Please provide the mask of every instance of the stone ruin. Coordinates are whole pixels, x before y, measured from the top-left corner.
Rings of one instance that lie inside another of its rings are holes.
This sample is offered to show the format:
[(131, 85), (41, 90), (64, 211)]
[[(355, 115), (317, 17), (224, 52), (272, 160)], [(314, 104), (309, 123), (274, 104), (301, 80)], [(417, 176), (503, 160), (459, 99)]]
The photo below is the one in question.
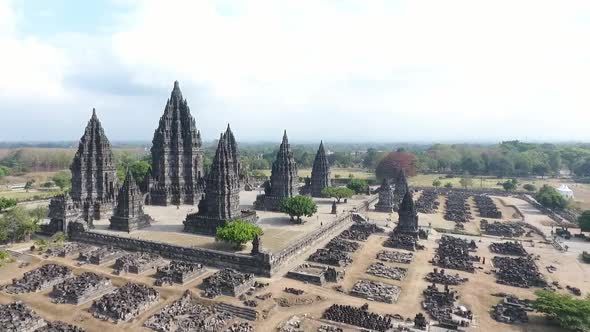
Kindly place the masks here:
[(129, 321), (131, 320), (158, 302), (160, 295), (158, 291), (154, 289), (141, 284), (132, 283), (128, 283), (122, 287), (118, 288), (115, 292), (105, 295), (101, 299), (93, 301), (90, 311), (94, 317), (103, 320), (112, 321), (116, 323)]
[(374, 313), (368, 311), (368, 305), (359, 308), (348, 305), (343, 305), (333, 304), (323, 313), (322, 318), (332, 321), (357, 326), (366, 329), (382, 332), (388, 331), (393, 326), (391, 317), (387, 317)]
[(331, 249), (321, 248), (308, 257), (308, 261), (335, 266), (339, 267), (343, 267), (348, 265), (353, 262), (350, 253)]
[(46, 326), (43, 327), (36, 330), (35, 332), (85, 332), (85, 330), (77, 326), (72, 325), (61, 321), (51, 321), (53, 322), (48, 322)]
[(254, 329), (249, 323), (245, 322), (240, 322), (242, 323), (235, 323), (227, 328), (225, 331), (226, 332), (252, 332), (255, 330)]
[(460, 270), (473, 273), (475, 269), (472, 262), (480, 259), (469, 254), (475, 245), (473, 241), (471, 243), (466, 240), (459, 238), (446, 235), (443, 235), (440, 240), (435, 256), (432, 260), (433, 264), (446, 269)]
[(208, 235), (215, 235), (217, 227), (224, 225), (227, 222), (238, 219), (254, 223), (257, 219), (256, 213), (252, 211), (240, 210), (239, 200), (240, 184), (240, 175), (242, 171), (237, 144), (233, 133), (228, 125), (225, 133), (221, 134), (210, 171), (206, 178), (206, 186), (205, 193), (198, 206), (198, 212), (188, 214), (184, 222), (184, 232), (200, 233)]
[(80, 252), (78, 260), (84, 263), (96, 265), (101, 265), (112, 261), (127, 254), (126, 252), (109, 246), (99, 247), (93, 250)]
[(229, 313), (225, 311), (219, 310), (216, 306), (200, 304), (195, 301), (191, 296), (190, 292), (187, 289), (180, 299), (164, 307), (156, 314), (150, 317), (144, 322), (143, 326), (159, 332), (190, 331), (217, 332), (222, 330), (234, 317)]
[(389, 237), (383, 244), (383, 246), (391, 248), (400, 249), (411, 251), (421, 250), (425, 248), (418, 243), (417, 238), (411, 235), (402, 234), (393, 232), (391, 232)]
[(27, 305), (19, 301), (0, 305), (0, 330), (6, 332), (33, 332), (47, 325), (46, 321), (39, 316)]
[(11, 284), (3, 286), (3, 291), (10, 294), (15, 294), (35, 292), (39, 292), (49, 288), (70, 278), (74, 277), (74, 275), (69, 267), (55, 264), (47, 264), (25, 273), (21, 279), (13, 279)]
[(344, 277), (344, 272), (333, 267), (329, 267), (322, 265), (305, 263), (300, 265), (294, 269), (288, 272), (286, 276), (290, 278), (317, 285), (323, 286), (328, 282), (336, 283)]
[(444, 217), (444, 219), (458, 223), (464, 223), (469, 222), (472, 218), (469, 205), (466, 200), (471, 196), (469, 194), (458, 192), (449, 192), (447, 196), (446, 207), (446, 211)]
[(325, 151), (323, 141), (320, 144), (313, 163), (310, 182), (310, 192), (312, 197), (322, 197), (322, 191), (326, 188), (331, 186), (331, 176), (330, 167)]
[(109, 229), (121, 231), (130, 232), (150, 226), (153, 220), (149, 215), (145, 214), (143, 209), (144, 199), (143, 195), (138, 186), (135, 179), (132, 174), (130, 169), (128, 167), (126, 176), (124, 181), (118, 192), (117, 202), (110, 220)]
[(64, 245), (60, 247), (48, 248), (45, 253), (46, 255), (56, 257), (61, 257), (63, 258), (72, 256), (79, 255), (80, 252), (94, 249), (94, 247), (86, 244), (74, 242), (69, 242), (64, 244)]
[(433, 319), (446, 326), (457, 328), (458, 326), (467, 327), (472, 319), (473, 316), (471, 311), (462, 311), (456, 303), (458, 297), (455, 290), (450, 290), (446, 284), (442, 292), (435, 284), (432, 284), (423, 291), (424, 301), (422, 302), (422, 306), (430, 315)]
[(285, 130), (283, 138), (275, 159), (272, 164), (270, 180), (264, 183), (265, 194), (258, 195), (254, 204), (254, 208), (258, 210), (280, 211), (280, 203), (282, 199), (294, 196), (298, 194), (299, 179), (297, 173), (297, 167)]
[(52, 291), (50, 294), (53, 303), (80, 305), (105, 294), (113, 290), (114, 288), (110, 279), (96, 274), (92, 272), (83, 272), (82, 274), (74, 278), (68, 279), (61, 283), (54, 286)]
[(166, 264), (162, 257), (156, 254), (141, 252), (136, 252), (117, 258), (114, 265), (114, 273), (118, 275), (124, 273), (128, 273), (141, 274), (147, 271), (155, 269), (161, 266)]
[(480, 227), (483, 233), (489, 235), (505, 237), (521, 237), (526, 233), (525, 229), (521, 226), (517, 224), (511, 223), (504, 223), (496, 221), (490, 224), (487, 220), (483, 219), (480, 224)]
[(547, 284), (543, 276), (540, 272), (536, 264), (531, 256), (512, 258), (508, 257), (494, 256), (492, 260), (494, 266), (496, 270), (497, 283), (511, 286), (524, 288), (537, 287), (545, 287)]
[(359, 297), (374, 301), (382, 302), (387, 303), (395, 303), (401, 293), (401, 288), (397, 286), (380, 282), (367, 280), (358, 280), (354, 285), (350, 292), (350, 295)]
[(505, 295), (500, 303), (492, 307), (491, 316), (496, 321), (509, 324), (521, 324), (529, 322), (528, 313), (534, 310), (533, 309), (530, 300), (522, 300), (512, 295)]
[(490, 197), (486, 195), (475, 195), (474, 198), (475, 203), (481, 217), (483, 218), (487, 218), (502, 219), (502, 212), (498, 209), (496, 205)]
[(376, 258), (381, 261), (388, 262), (400, 263), (405, 264), (409, 264), (412, 262), (414, 254), (410, 252), (405, 252), (386, 250), (382, 250), (377, 254)]
[(416, 209), (418, 213), (433, 214), (438, 211), (440, 203), (438, 200), (438, 193), (433, 190), (424, 189), (421, 195), (416, 202)]
[(459, 285), (464, 283), (468, 281), (468, 278), (463, 277), (458, 274), (447, 274), (444, 269), (439, 269), (435, 267), (432, 272), (429, 272), (424, 279), (432, 283), (447, 285)]
[(388, 179), (384, 178), (381, 185), (378, 189), (378, 195), (379, 199), (375, 206), (375, 211), (388, 213), (392, 213), (396, 207), (394, 193), (394, 187)]
[(213, 275), (205, 278), (201, 286), (204, 291), (204, 297), (213, 298), (222, 295), (237, 297), (248, 291), (250, 288), (254, 287), (255, 282), (254, 275), (239, 272), (233, 269), (226, 268), (219, 271)]
[(390, 234), (388, 239), (384, 242), (383, 246), (413, 251), (425, 248), (417, 242), (419, 238), (427, 238), (428, 234), (424, 231), (419, 229), (418, 224), (418, 216), (413, 199), (412, 191), (407, 190), (398, 210), (399, 220), (398, 224)]
[(493, 253), (506, 255), (523, 256), (527, 256), (527, 252), (521, 243), (517, 241), (511, 242), (503, 242), (499, 243), (497, 242), (491, 243), (489, 247), (491, 252)]
[(366, 273), (380, 277), (396, 280), (401, 280), (405, 278), (407, 274), (407, 269), (399, 267), (392, 266), (386, 265), (380, 262), (378, 262), (370, 265), (366, 271)]
[(339, 237), (337, 237), (333, 239), (324, 247), (327, 249), (331, 250), (348, 252), (352, 253), (357, 251), (361, 246), (359, 243), (351, 241), (346, 240)]
[(376, 225), (377, 224), (361, 221), (354, 223), (349, 229), (343, 231), (338, 237), (343, 239), (359, 241), (366, 241), (371, 234), (378, 233), (382, 233), (385, 231), (381, 228)]
[(175, 283), (182, 285), (196, 278), (206, 272), (206, 270), (202, 264), (180, 261), (171, 261), (168, 265), (157, 267), (155, 286), (171, 285)]

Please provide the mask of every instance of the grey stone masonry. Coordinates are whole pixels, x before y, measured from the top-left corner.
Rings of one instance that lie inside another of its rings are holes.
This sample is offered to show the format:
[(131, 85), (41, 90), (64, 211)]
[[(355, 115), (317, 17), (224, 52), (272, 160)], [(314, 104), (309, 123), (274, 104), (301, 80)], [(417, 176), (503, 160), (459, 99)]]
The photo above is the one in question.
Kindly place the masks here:
[(22, 302), (18, 301), (12, 303), (0, 305), (0, 330), (4, 332), (33, 332), (47, 325), (47, 322), (45, 321), (38, 315), (27, 305)]
[(314, 161), (311, 174), (311, 196), (316, 197), (322, 197), (322, 193), (323, 189), (331, 186), (331, 174), (330, 167), (325, 151), (324, 147), (323, 142), (321, 142), (316, 155)]
[(412, 191), (407, 190), (405, 195), (398, 211), (399, 219), (398, 224), (394, 230), (394, 233), (408, 235), (418, 238), (418, 216), (413, 199)]
[(272, 165), (270, 181), (265, 182), (265, 194), (258, 196), (254, 204), (255, 209), (262, 210), (279, 211), (281, 200), (298, 194), (298, 185), (299, 179), (297, 173), (297, 167), (288, 140), (286, 130), (284, 136), (275, 160)]
[(207, 183), (205, 193), (199, 204), (199, 208), (197, 213), (188, 214), (184, 223), (184, 231), (188, 232), (210, 234), (215, 234), (217, 227), (222, 225), (227, 221), (238, 219), (245, 219), (249, 221), (256, 221), (256, 217), (253, 211), (241, 211), (239, 207), (239, 193), (240, 189), (239, 176), (241, 168), (236, 140), (228, 124), (226, 132), (221, 134), (215, 156), (209, 173), (207, 177)]
[(148, 202), (153, 205), (163, 205), (196, 204), (199, 200), (204, 189), (203, 168), (203, 156), (201, 135), (197, 128), (186, 99), (183, 98), (179, 83), (175, 81), (171, 96), (167, 101), (164, 112), (155, 131), (151, 147), (152, 167), (149, 189)]
[(403, 169), (400, 169), (399, 174), (396, 180), (394, 191), (394, 204), (395, 202), (394, 210), (397, 211), (404, 197), (409, 190), (407, 179), (405, 173)]
[(378, 190), (379, 200), (375, 206), (375, 210), (379, 212), (383, 212), (390, 213), (394, 211), (395, 202), (394, 197), (394, 189), (389, 180), (384, 178), (381, 185)]
[(145, 214), (143, 210), (143, 196), (130, 170), (128, 169), (123, 185), (120, 188), (118, 193), (117, 202), (113, 215), (110, 219), (110, 229), (130, 232), (142, 228), (150, 226), (152, 219), (150, 216)]

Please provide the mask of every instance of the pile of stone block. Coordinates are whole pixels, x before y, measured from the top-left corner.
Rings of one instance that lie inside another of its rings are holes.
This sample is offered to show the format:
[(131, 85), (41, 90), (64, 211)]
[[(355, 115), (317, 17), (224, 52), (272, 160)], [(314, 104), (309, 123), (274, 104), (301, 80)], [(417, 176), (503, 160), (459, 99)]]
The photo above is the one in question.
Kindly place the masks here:
[(129, 273), (140, 274), (157, 268), (161, 266), (166, 264), (162, 257), (156, 254), (141, 252), (138, 252), (125, 255), (116, 259), (114, 267), (115, 269), (115, 274)]
[(255, 330), (254, 329), (249, 323), (245, 322), (240, 322), (242, 323), (235, 323), (233, 324), (224, 331), (226, 332), (252, 332)]
[(494, 320), (505, 323), (510, 324), (520, 324), (528, 322), (528, 312), (533, 311), (530, 301), (526, 300), (522, 300), (514, 296), (510, 295), (506, 295), (501, 302), (496, 305), (492, 307), (491, 316)]
[(60, 247), (50, 248), (46, 250), (45, 254), (49, 256), (60, 257), (67, 257), (72, 256), (79, 255), (80, 252), (87, 251), (91, 250), (96, 248), (86, 244), (74, 242), (69, 242), (64, 244), (64, 245)]
[(460, 270), (474, 273), (475, 269), (472, 262), (477, 258), (469, 255), (470, 251), (474, 249), (475, 243), (472, 241), (471, 243), (463, 239), (451, 236), (443, 235), (439, 243), (439, 247), (437, 248), (436, 253), (432, 261), (434, 265), (442, 267), (442, 268)]
[(342, 305), (334, 304), (323, 313), (322, 318), (336, 322), (357, 326), (369, 330), (383, 332), (390, 330), (392, 327), (392, 319), (375, 313), (370, 312), (364, 307), (359, 308), (348, 305)]
[(112, 247), (100, 247), (93, 250), (80, 252), (78, 259), (80, 261), (88, 264), (101, 265), (112, 261), (127, 254), (126, 252)]
[(491, 198), (487, 195), (475, 195), (474, 198), (475, 203), (481, 217), (486, 218), (502, 219), (502, 212), (498, 209), (496, 205)]
[(536, 264), (530, 256), (514, 258), (507, 257), (495, 256), (492, 261), (496, 270), (497, 283), (523, 288), (538, 287), (545, 287), (547, 284), (544, 278), (540, 272)]
[(355, 283), (349, 294), (355, 296), (370, 300), (382, 302), (387, 303), (395, 303), (397, 300), (401, 292), (401, 288), (397, 286), (375, 281), (365, 280), (360, 280)]
[(207, 297), (212, 298), (222, 295), (237, 297), (248, 291), (250, 288), (254, 287), (255, 283), (254, 275), (239, 272), (233, 269), (226, 268), (219, 271), (213, 275), (205, 278), (201, 286), (204, 291), (204, 295)]
[(493, 223), (489, 223), (487, 220), (483, 219), (480, 224), (480, 227), (483, 233), (489, 235), (505, 237), (519, 237), (525, 235), (526, 231), (523, 227), (518, 224), (510, 223), (506, 223), (495, 221)]
[(144, 326), (158, 332), (191, 331), (197, 331), (212, 332), (221, 331), (234, 317), (230, 314), (224, 311), (219, 310), (215, 306), (198, 304), (191, 296), (189, 291), (186, 291), (180, 299), (164, 307), (156, 314), (150, 317), (144, 322)]
[(438, 200), (438, 193), (433, 190), (423, 190), (421, 195), (416, 202), (416, 209), (418, 213), (433, 214), (438, 211), (440, 203)]
[(353, 252), (357, 251), (360, 247), (361, 246), (359, 243), (343, 239), (339, 237), (337, 237), (333, 239), (324, 247), (331, 250), (332, 250), (348, 252)]
[(48, 322), (46, 326), (36, 330), (35, 332), (85, 332), (85, 330), (77, 326), (72, 325), (64, 322), (58, 321), (54, 321), (52, 322)]
[(434, 284), (432, 284), (423, 291), (424, 300), (422, 306), (430, 315), (435, 320), (447, 326), (454, 326), (456, 330), (460, 326), (464, 327), (468, 326), (473, 317), (472, 312), (468, 310), (463, 312), (456, 303), (458, 297), (455, 291), (449, 289), (448, 285), (444, 285), (444, 290), (442, 291)]
[(113, 290), (114, 288), (110, 279), (96, 274), (92, 272), (83, 272), (82, 274), (74, 278), (68, 279), (61, 283), (54, 286), (50, 295), (53, 303), (66, 303), (78, 305), (89, 301), (95, 298), (103, 295)]
[(341, 238), (350, 240), (361, 241), (366, 241), (371, 234), (377, 233), (381, 233), (385, 231), (376, 225), (377, 224), (361, 221), (354, 223), (349, 229), (343, 231), (339, 236)]
[(527, 256), (527, 252), (521, 243), (517, 241), (511, 242), (491, 243), (489, 247), (491, 252), (499, 254), (518, 256)]
[(9, 332), (33, 332), (47, 325), (46, 321), (39, 316), (27, 305), (19, 301), (11, 303), (0, 305), (0, 331)]
[(324, 265), (304, 263), (292, 270), (287, 273), (287, 277), (309, 283), (315, 284), (320, 286), (324, 286), (326, 282), (337, 282), (344, 277), (344, 272), (333, 267), (329, 267)]
[(177, 284), (184, 284), (196, 278), (206, 272), (206, 270), (202, 264), (180, 261), (171, 261), (168, 265), (157, 267), (155, 286), (159, 286)]
[(352, 262), (352, 258), (350, 254), (346, 252), (323, 248), (321, 248), (309, 256), (308, 260), (313, 262), (335, 266), (342, 267), (346, 266)]
[(90, 309), (93, 316), (99, 319), (112, 321), (116, 323), (129, 321), (151, 307), (158, 302), (160, 295), (158, 291), (154, 289), (141, 284), (132, 283), (128, 283), (112, 293), (105, 295), (98, 300), (94, 301)]
[(405, 264), (409, 264), (412, 262), (414, 253), (409, 252), (404, 252), (387, 250), (383, 250), (378, 253), (376, 257), (379, 260), (386, 262), (392, 262)]
[(466, 200), (471, 196), (469, 194), (458, 192), (449, 192), (447, 196), (446, 209), (444, 219), (461, 223), (469, 222), (472, 218), (469, 205)]
[(439, 269), (435, 267), (432, 272), (428, 273), (424, 279), (432, 283), (447, 285), (459, 285), (464, 283), (468, 281), (468, 278), (463, 277), (458, 274), (454, 274), (454, 275), (446, 273), (444, 269)]
[(392, 266), (386, 265), (380, 262), (378, 262), (370, 265), (367, 270), (366, 273), (380, 277), (396, 280), (400, 280), (404, 279), (407, 274), (407, 269), (399, 267)]
[(422, 245), (418, 244), (418, 239), (412, 235), (395, 232), (391, 232), (389, 237), (383, 244), (383, 246), (391, 248), (401, 249), (405, 250), (412, 251), (420, 250), (424, 248)]
[(13, 294), (36, 292), (42, 291), (64, 281), (66, 279), (74, 277), (74, 275), (69, 267), (55, 264), (47, 264), (25, 273), (21, 279), (13, 279), (11, 284), (4, 286), (3, 290), (8, 293)]

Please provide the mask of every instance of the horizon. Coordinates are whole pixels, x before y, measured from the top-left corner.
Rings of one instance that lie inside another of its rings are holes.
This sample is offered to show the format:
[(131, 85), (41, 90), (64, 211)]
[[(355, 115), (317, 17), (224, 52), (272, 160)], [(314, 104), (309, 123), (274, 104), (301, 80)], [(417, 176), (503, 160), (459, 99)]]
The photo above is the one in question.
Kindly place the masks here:
[(492, 4), (463, 0), (440, 3), (344, 1), (293, 2), (251, 1), (150, 1), (104, 0), (90, 3), (66, 1), (0, 1), (0, 43), (4, 50), (0, 81), (0, 142), (47, 141), (77, 141), (95, 107), (110, 141), (150, 141), (176, 79), (206, 142), (213, 140), (229, 122), (241, 142), (279, 142), (284, 128), (293, 142), (410, 142), (495, 143), (509, 139), (530, 142), (590, 142), (586, 124), (590, 119), (590, 46), (583, 42), (590, 37), (590, 4), (580, 1), (499, 1)]

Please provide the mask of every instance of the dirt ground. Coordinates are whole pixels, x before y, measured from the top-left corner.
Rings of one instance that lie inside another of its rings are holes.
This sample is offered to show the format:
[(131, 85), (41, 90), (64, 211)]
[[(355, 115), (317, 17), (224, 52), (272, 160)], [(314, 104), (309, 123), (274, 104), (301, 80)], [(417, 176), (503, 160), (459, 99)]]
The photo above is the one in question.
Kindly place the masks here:
[[(386, 314), (397, 314), (412, 318), (421, 311), (422, 291), (427, 285), (424, 276), (434, 268), (430, 262), (442, 234), (432, 229), (429, 239), (421, 241), (426, 249), (415, 252), (412, 264), (385, 263), (409, 269), (404, 280), (398, 281), (377, 277), (365, 273), (368, 266), (376, 261), (376, 254), (384, 248), (382, 244), (387, 234), (373, 234), (353, 256), (353, 263), (347, 267), (344, 279), (340, 284), (345, 292), (339, 292), (332, 287), (336, 284), (328, 284), (322, 287), (286, 278), (284, 274), (291, 268), (301, 263), (315, 248), (323, 246), (329, 239), (324, 240), (308, 250), (271, 279), (261, 278), (256, 280), (271, 283), (268, 287), (256, 292), (253, 296), (270, 292), (273, 298), (261, 302), (257, 309), (263, 317), (254, 323), (256, 331), (274, 331), (279, 325), (295, 315), (306, 317), (306, 326), (318, 326), (324, 310), (334, 303), (360, 306), (368, 302), (370, 311)], [(476, 263), (477, 270), (474, 274), (458, 271), (449, 271), (466, 277), (470, 280), (461, 286), (451, 287), (458, 290), (459, 302), (474, 312), (474, 321), (470, 331), (562, 331), (555, 327), (547, 325), (545, 320), (537, 314), (530, 314), (531, 323), (514, 326), (496, 322), (489, 315), (490, 308), (500, 300), (490, 294), (500, 292), (514, 294), (522, 298), (534, 298), (535, 289), (525, 289), (497, 284), (492, 270), (491, 259), (494, 255), (487, 249), (490, 243), (501, 239), (489, 236), (475, 236), (459, 235), (464, 238), (475, 240), (479, 248), (474, 254), (487, 259), (485, 264)], [(27, 303), (44, 318), (51, 320), (62, 320), (83, 327), (89, 332), (122, 330), (129, 331), (150, 331), (142, 326), (145, 320), (164, 306), (179, 298), (187, 288), (195, 297), (202, 300), (198, 287), (205, 277), (216, 271), (211, 269), (207, 273), (183, 286), (165, 287), (155, 287), (162, 294), (159, 303), (130, 322), (117, 325), (94, 319), (88, 311), (91, 302), (78, 306), (51, 303), (47, 291), (36, 294), (10, 295), (0, 291), (0, 303), (7, 303), (19, 299)], [(590, 249), (590, 243), (572, 240), (568, 242), (570, 250), (564, 253), (556, 250), (550, 245), (542, 243), (542, 237), (520, 239), (529, 253), (540, 256), (536, 263), (548, 282), (558, 281), (563, 288), (568, 285), (580, 288), (584, 294), (590, 293), (590, 279), (582, 276), (590, 276), (590, 265), (581, 263), (578, 256), (581, 251)], [(9, 283), (12, 278), (21, 277), (24, 272), (50, 262), (71, 266), (76, 274), (86, 271), (92, 271), (109, 277), (117, 287), (129, 281), (139, 282), (153, 287), (152, 272), (137, 276), (128, 274), (120, 276), (113, 275), (112, 263), (101, 266), (84, 265), (79, 267), (74, 260), (58, 258), (44, 259), (40, 255), (28, 256), (24, 255), (19, 260), (29, 260), (32, 264), (25, 268), (18, 268), (19, 261), (0, 267), (0, 284)], [(397, 303), (391, 304), (370, 301), (346, 294), (358, 279), (376, 280), (401, 287), (402, 291)], [(541, 225), (546, 217), (536, 211), (525, 202), (515, 199), (493, 199), (507, 218), (515, 215), (516, 210), (512, 205), (523, 211), (524, 217), (502, 219), (514, 219)], [(453, 223), (443, 219), (444, 199), (439, 210), (436, 214), (420, 214), (420, 226), (453, 229)], [(366, 213), (368, 218), (390, 231), (397, 221), (397, 214), (373, 212)], [(468, 231), (478, 233), (480, 218), (472, 205), (472, 214), (476, 218), (465, 226)], [(224, 295), (214, 300), (243, 307), (242, 301)], [(300, 299), (283, 291), (287, 287), (302, 289), (305, 293)], [(303, 227), (317, 227), (312, 217)], [(22, 244), (15, 249), (23, 251), (31, 244)], [(547, 269), (550, 264), (558, 270), (550, 274)], [(282, 228), (275, 225), (269, 228)]]

